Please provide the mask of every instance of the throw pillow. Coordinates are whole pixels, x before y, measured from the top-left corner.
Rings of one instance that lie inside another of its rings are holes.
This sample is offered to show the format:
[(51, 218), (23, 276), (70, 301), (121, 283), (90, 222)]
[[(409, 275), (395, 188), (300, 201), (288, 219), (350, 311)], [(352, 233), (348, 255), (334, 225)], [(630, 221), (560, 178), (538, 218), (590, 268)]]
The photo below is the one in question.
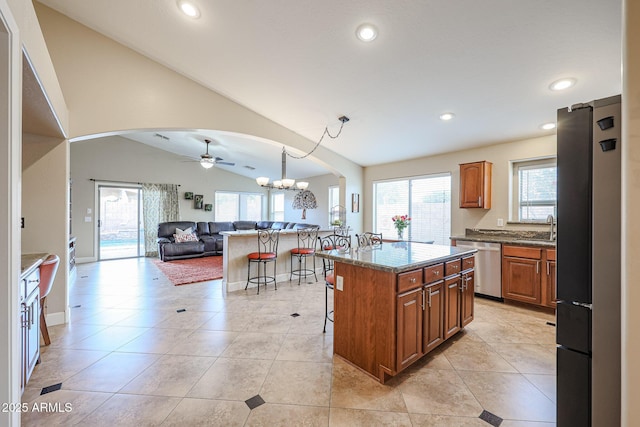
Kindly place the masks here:
[(185, 230), (182, 230), (178, 228), (176, 228), (176, 232), (175, 234), (179, 235), (192, 234), (193, 232), (193, 231), (192, 227), (190, 227)]
[(190, 234), (174, 234), (174, 238), (176, 243), (195, 242), (199, 241), (198, 240), (197, 236), (193, 233), (188, 233)]

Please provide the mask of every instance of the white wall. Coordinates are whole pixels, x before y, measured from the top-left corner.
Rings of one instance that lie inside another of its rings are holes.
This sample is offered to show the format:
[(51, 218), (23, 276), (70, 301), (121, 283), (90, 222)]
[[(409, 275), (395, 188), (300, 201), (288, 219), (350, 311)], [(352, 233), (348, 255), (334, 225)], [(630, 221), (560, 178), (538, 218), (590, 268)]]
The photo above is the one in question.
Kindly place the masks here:
[(296, 193), (292, 191), (285, 191), (285, 220), (291, 222), (302, 222), (319, 225), (322, 229), (328, 227), (329, 221), (328, 187), (338, 185), (339, 178), (335, 176), (328, 174), (304, 180), (310, 183), (308, 189), (315, 195), (318, 207), (315, 209), (307, 209), (306, 214), (306, 219), (302, 220), (302, 210), (297, 210), (292, 208), (292, 203)]
[[(497, 229), (497, 221), (500, 217), (506, 223), (509, 218), (510, 207), (509, 202), (509, 161), (552, 156), (556, 155), (556, 142), (555, 135), (454, 152), (436, 156), (420, 158), (408, 161), (392, 163), (364, 168), (364, 199), (360, 201), (365, 208), (364, 228), (371, 231), (373, 224), (372, 210), (373, 202), (373, 181), (441, 173), (450, 173), (452, 177), (452, 210), (451, 219), (452, 235), (464, 234), (465, 228), (476, 228)], [(493, 163), (492, 194), (492, 209), (459, 209), (459, 164), (485, 160)], [(504, 229), (540, 228), (542, 226), (519, 226), (505, 225)]]

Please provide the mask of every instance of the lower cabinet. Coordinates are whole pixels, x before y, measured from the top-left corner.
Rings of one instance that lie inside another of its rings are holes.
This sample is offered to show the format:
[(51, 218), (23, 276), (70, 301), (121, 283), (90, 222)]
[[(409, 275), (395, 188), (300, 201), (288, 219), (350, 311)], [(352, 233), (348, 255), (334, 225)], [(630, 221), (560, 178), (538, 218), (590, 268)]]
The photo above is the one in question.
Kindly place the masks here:
[(416, 360), (422, 355), (422, 332), (423, 310), (423, 290), (420, 288), (398, 296), (397, 307), (397, 314), (398, 326), (397, 333), (398, 357), (397, 362), (400, 369), (404, 369)]
[(474, 271), (468, 271), (461, 274), (461, 282), (462, 286), (461, 293), (461, 308), (460, 312), (461, 322), (461, 327), (463, 327), (470, 323), (474, 318), (474, 291), (475, 287), (474, 278)]
[(446, 340), (458, 332), (461, 328), (460, 306), (461, 296), (461, 277), (459, 275), (447, 278), (446, 278), (444, 282), (445, 301), (444, 320), (444, 339)]
[(502, 286), (504, 299), (519, 301), (535, 305), (556, 308), (556, 263), (555, 250), (536, 247), (513, 246), (503, 245), (502, 274)]
[(39, 270), (36, 270), (29, 275), (25, 279), (21, 280), (20, 288), (21, 294), (20, 315), (21, 335), (22, 346), (21, 351), (21, 389), (24, 389), (39, 358), (40, 331), (39, 326), (40, 302), (39, 279)]
[(444, 342), (444, 289), (444, 281), (440, 281), (424, 287), (423, 294), (426, 301), (423, 312), (423, 325), (422, 327), (423, 337), (422, 341), (423, 345), (422, 351), (426, 354)]

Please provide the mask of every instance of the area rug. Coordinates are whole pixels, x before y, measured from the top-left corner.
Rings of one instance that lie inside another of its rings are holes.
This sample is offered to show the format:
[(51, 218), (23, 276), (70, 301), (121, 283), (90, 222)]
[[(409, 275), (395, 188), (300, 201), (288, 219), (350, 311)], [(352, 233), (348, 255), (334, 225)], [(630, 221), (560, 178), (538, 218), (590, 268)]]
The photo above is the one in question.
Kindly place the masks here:
[(222, 256), (210, 256), (199, 258), (168, 261), (164, 262), (158, 259), (153, 260), (155, 264), (164, 275), (175, 285), (181, 285), (219, 279), (223, 278)]

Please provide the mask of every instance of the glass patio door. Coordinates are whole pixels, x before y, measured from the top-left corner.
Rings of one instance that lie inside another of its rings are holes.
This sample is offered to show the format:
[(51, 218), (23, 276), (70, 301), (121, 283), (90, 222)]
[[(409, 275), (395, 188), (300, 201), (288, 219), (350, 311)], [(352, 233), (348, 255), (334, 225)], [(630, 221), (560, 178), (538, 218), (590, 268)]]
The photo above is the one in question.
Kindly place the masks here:
[(142, 224), (142, 188), (132, 187), (99, 185), (98, 189), (99, 197), (98, 234), (99, 248), (98, 259), (103, 260), (138, 257), (144, 256), (144, 232)]

